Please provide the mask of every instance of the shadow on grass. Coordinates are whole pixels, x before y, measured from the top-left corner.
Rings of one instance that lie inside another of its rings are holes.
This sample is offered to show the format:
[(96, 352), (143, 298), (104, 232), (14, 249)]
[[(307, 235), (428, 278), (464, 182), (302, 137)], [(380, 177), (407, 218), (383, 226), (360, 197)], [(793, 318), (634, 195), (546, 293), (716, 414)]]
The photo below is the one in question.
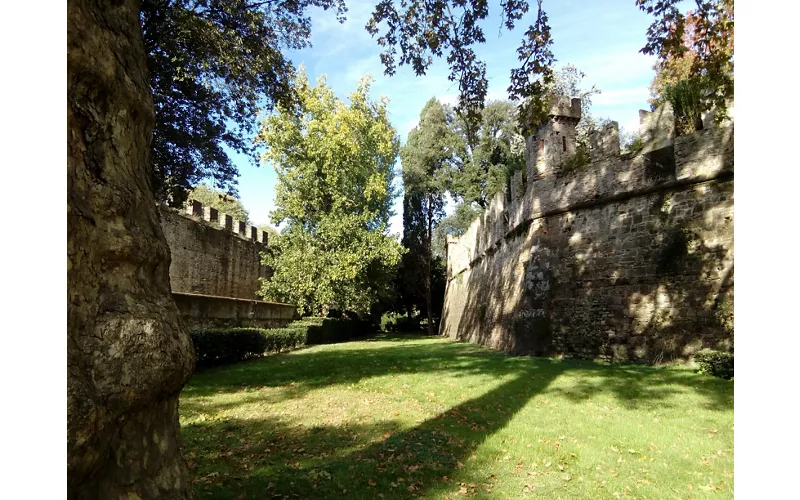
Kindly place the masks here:
[[(214, 410), (255, 402), (270, 403), (299, 397), (315, 389), (344, 385), (387, 374), (416, 373), (462, 377), (479, 374), (504, 380), (499, 386), (451, 408), (409, 430), (399, 431), (399, 423), (389, 420), (369, 425), (295, 427), (271, 417), (240, 420), (195, 422), (183, 428), (197, 461), (205, 464), (197, 471), (198, 493), (209, 498), (261, 498), (265, 497), (338, 498), (346, 493), (348, 498), (377, 498), (378, 491), (386, 498), (404, 498), (453, 489), (452, 478), (482, 443), (507, 424), (535, 395), (554, 390), (572, 401), (583, 401), (604, 391), (610, 394), (622, 405), (631, 408), (653, 404), (666, 404), (669, 397), (688, 388), (702, 396), (709, 410), (729, 410), (733, 407), (732, 383), (700, 377), (684, 369), (626, 366), (509, 356), (469, 344), (432, 340), (428, 337), (385, 336), (379, 340), (390, 341), (377, 347), (371, 341), (341, 345), (334, 349), (311, 349), (261, 359), (197, 374), (185, 393), (198, 402), (213, 394), (246, 390), (254, 392), (232, 404), (213, 404)], [(551, 387), (554, 381), (567, 371), (576, 382), (566, 387)], [(259, 387), (284, 388), (278, 395), (260, 395)], [(209, 469), (224, 475), (220, 483), (204, 476)]]

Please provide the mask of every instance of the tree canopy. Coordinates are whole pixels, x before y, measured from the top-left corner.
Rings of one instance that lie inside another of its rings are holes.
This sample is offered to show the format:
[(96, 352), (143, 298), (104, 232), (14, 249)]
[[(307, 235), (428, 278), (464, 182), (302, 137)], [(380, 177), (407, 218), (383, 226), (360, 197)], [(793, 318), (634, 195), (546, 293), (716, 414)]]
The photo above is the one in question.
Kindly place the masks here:
[[(347, 10), (344, 0), (141, 0), (140, 16), (156, 116), (151, 153), (153, 183), (157, 198), (177, 206), (185, 200), (190, 189), (206, 178), (225, 191), (236, 194), (238, 170), (229, 157), (229, 151), (247, 154), (256, 161), (259, 152), (252, 139), (258, 124), (253, 118), (260, 112), (271, 112), (277, 104), (289, 110), (298, 99), (291, 85), (294, 67), (283, 51), (300, 49), (310, 45), (311, 21), (306, 11), (313, 6), (333, 11), (338, 21), (344, 22)], [(488, 86), (485, 63), (479, 60), (471, 46), (486, 40), (479, 22), (489, 14), (486, 1), (405, 3), (383, 0), (378, 3), (366, 28), (386, 50), (380, 56), (388, 75), (394, 74), (398, 65), (411, 64), (418, 75), (424, 74), (434, 58), (445, 56), (450, 67), (450, 80), (458, 82), (460, 97), (459, 111), (467, 124), (477, 124)], [(527, 31), (518, 51), (521, 66), (512, 72), (509, 93), (527, 108), (535, 108), (545, 87), (552, 58), (547, 18), (539, 0), (537, 22)], [(512, 30), (529, 8), (527, 2), (505, 1), (501, 3), (503, 27)]]
[[(651, 86), (651, 103), (655, 105), (662, 97), (666, 87), (675, 88), (679, 82), (687, 82), (688, 88), (711, 92), (709, 98), (697, 103), (702, 111), (714, 106), (722, 110), (726, 110), (726, 100), (734, 96), (734, 0), (695, 0), (696, 8), (684, 14), (679, 8), (680, 0), (635, 0), (641, 10), (656, 17), (647, 32), (647, 44), (641, 49), (642, 53), (657, 56), (656, 70), (657, 75)], [(722, 118), (725, 113), (719, 113), (717, 117)]]
[(290, 106), (296, 98), (290, 84), (294, 67), (281, 51), (288, 49), (299, 49), (309, 45), (311, 25), (306, 9), (313, 6), (336, 10), (336, 17), (343, 21), (346, 8), (343, 0), (141, 0), (140, 17), (156, 116), (151, 153), (154, 186), (157, 198), (178, 205), (184, 201), (189, 190), (203, 179), (213, 179), (215, 184), (227, 192), (236, 193), (237, 170), (225, 149), (258, 157), (252, 139), (259, 123), (254, 118), (260, 109), (270, 110), (276, 104)]
[(452, 130), (443, 106), (436, 98), (431, 98), (421, 110), (419, 125), (410, 131), (406, 145), (401, 150), (404, 192), (403, 245), (408, 251), (402, 261), (409, 291), (406, 295), (412, 297), (424, 297), (425, 303), (417, 303), (427, 316), (429, 334), (433, 334), (434, 316), (439, 316), (439, 312), (433, 310), (433, 257), (431, 247), (434, 229), (444, 214), (444, 197), (447, 190), (448, 175), (455, 160), (456, 150), (454, 146), (456, 137)]
[(218, 210), (222, 213), (227, 214), (238, 220), (250, 223), (249, 213), (245, 208), (240, 200), (232, 195), (216, 189), (211, 188), (204, 184), (199, 184), (189, 193), (188, 198), (199, 202), (206, 206), (214, 208)]
[(387, 232), (394, 192), (391, 185), (399, 146), (398, 137), (387, 116), (387, 98), (371, 101), (369, 94), (371, 78), (362, 79), (356, 91), (349, 95), (349, 105), (338, 99), (321, 76), (314, 87), (310, 85), (304, 72), (300, 70), (292, 83), (298, 98), (297, 106), (290, 108), (279, 104), (277, 112), (264, 120), (258, 139), (266, 144), (265, 161), (272, 163), (278, 175), (275, 200), (276, 208), (271, 215), (273, 223), (286, 225), (264, 256), (265, 262), (275, 270), (272, 279), (263, 283), (261, 292), (265, 298), (293, 303), (306, 312), (319, 312), (325, 307), (366, 312), (380, 295), (387, 293), (392, 268), (400, 258), (401, 245)]
[(463, 235), (472, 223), (483, 211), (479, 208), (475, 208), (472, 203), (465, 201), (457, 204), (452, 214), (440, 220), (434, 231), (432, 246), (434, 256), (444, 258), (446, 254), (446, 235), (459, 236)]
[[(450, 69), (449, 80), (458, 82), (459, 94), (458, 111), (468, 125), (477, 127), (487, 94), (488, 86), (485, 63), (477, 58), (472, 45), (486, 41), (483, 29), (479, 23), (487, 17), (489, 12), (488, 2), (481, 0), (453, 1), (445, 0), (417, 3), (403, 1), (381, 0), (377, 5), (366, 28), (373, 36), (378, 35), (377, 43), (385, 49), (380, 56), (388, 75), (394, 74), (398, 66), (411, 65), (416, 75), (424, 75), (435, 57), (445, 56)], [(542, 7), (542, 0), (537, 0), (537, 14), (535, 22), (526, 31), (517, 51), (520, 67), (511, 70), (509, 91), (510, 98), (520, 100), (520, 113), (527, 118), (521, 122), (525, 130), (534, 129), (545, 118), (546, 90), (552, 77), (553, 54), (550, 49), (552, 42), (547, 16)], [(528, 1), (504, 0), (501, 4), (501, 29), (513, 30), (518, 22), (529, 10)]]
[(452, 181), (450, 186), (453, 197), (470, 203), (474, 202), (482, 209), (488, 207), (493, 195), (504, 188), (509, 177), (518, 170), (524, 169), (525, 140), (518, 131), (517, 109), (514, 104), (508, 101), (490, 101), (479, 115), (480, 121), (474, 133), (470, 133), (470, 129), (459, 116), (452, 122), (452, 130), (458, 141), (456, 146), (459, 158), (458, 162), (453, 163), (451, 174)]

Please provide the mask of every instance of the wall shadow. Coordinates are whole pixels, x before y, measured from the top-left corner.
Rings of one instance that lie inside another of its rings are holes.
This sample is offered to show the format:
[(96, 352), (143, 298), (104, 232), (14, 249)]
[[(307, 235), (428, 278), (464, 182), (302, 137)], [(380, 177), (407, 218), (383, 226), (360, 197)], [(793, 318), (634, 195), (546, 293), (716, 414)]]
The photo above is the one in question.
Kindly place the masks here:
[[(463, 238), (455, 245), (466, 245), (465, 249), (454, 249), (453, 255), (470, 255), (473, 260), (465, 271), (449, 278), (440, 333), (454, 339), (490, 346), (510, 353), (657, 364), (686, 359), (701, 348), (733, 350), (733, 160), (732, 127), (724, 129), (710, 129), (677, 138), (674, 145), (659, 151), (659, 168), (654, 170), (650, 153), (624, 157), (617, 155), (601, 157), (579, 171), (561, 172), (529, 184), (526, 195), (486, 213), (467, 234), (476, 232), (474, 248)], [(541, 217), (524, 219), (537, 212)]]
[[(703, 397), (703, 404), (710, 409), (729, 412), (733, 405), (732, 383), (700, 377), (684, 369), (623, 365), (606, 365), (592, 362), (511, 356), (467, 344), (436, 341), (421, 345), (417, 343), (399, 343), (374, 347), (371, 342), (360, 342), (340, 351), (296, 352), (221, 368), (192, 380), (187, 393), (193, 397), (189, 406), (198, 409), (204, 396), (248, 389), (247, 397), (229, 405), (214, 404), (213, 411), (255, 402), (272, 403), (271, 396), (261, 396), (257, 387), (288, 387), (279, 397), (298, 398), (313, 390), (351, 384), (359, 381), (388, 374), (420, 372), (452, 376), (485, 375), (504, 381), (492, 389), (448, 409), (410, 429), (400, 430), (400, 423), (391, 419), (369, 424), (300, 426), (268, 416), (249, 419), (210, 420), (184, 425), (184, 439), (190, 441), (194, 456), (188, 457), (195, 473), (197, 492), (209, 498), (239, 498), (240, 494), (292, 498), (300, 492), (314, 492), (312, 498), (340, 498), (347, 489), (347, 497), (375, 498), (379, 491), (387, 498), (409, 498), (453, 489), (453, 479), (478, 447), (505, 426), (538, 394), (556, 393), (575, 401), (586, 400), (604, 392), (612, 395), (623, 406), (630, 408), (654, 405), (668, 406), (668, 398), (687, 387)], [(554, 382), (567, 372), (578, 382), (567, 387), (553, 386)], [(224, 476), (207, 480), (208, 469)], [(341, 478), (360, 478), (355, 484), (342, 483)], [(366, 436), (368, 443), (354, 441), (355, 434)], [(330, 377), (318, 374), (330, 370)]]

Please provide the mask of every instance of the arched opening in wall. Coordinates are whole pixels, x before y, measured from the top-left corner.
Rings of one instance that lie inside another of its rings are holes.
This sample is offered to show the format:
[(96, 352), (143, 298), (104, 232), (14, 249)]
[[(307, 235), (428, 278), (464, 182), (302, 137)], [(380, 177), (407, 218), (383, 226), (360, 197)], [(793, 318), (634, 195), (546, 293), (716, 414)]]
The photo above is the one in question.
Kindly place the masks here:
[(563, 151), (567, 152), (567, 146), (566, 137), (564, 136), (562, 136)]
[(545, 143), (544, 139), (541, 139), (539, 145), (539, 151), (543, 152), (545, 148)]

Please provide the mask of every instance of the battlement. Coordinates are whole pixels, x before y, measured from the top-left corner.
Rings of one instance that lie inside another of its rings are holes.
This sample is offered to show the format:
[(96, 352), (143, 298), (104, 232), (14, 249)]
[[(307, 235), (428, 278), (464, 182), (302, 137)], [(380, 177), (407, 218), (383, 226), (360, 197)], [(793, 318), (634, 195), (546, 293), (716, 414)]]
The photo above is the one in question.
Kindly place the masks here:
[(564, 162), (575, 153), (575, 126), (581, 115), (580, 100), (562, 97), (555, 100), (551, 108), (550, 121), (540, 126), (536, 133), (526, 138), (527, 180), (520, 171), (513, 175), (506, 191), (495, 196), (487, 209), (462, 236), (447, 238), (448, 270), (451, 276), (462, 271), (501, 242), (505, 237), (532, 220), (580, 207), (593, 205), (675, 184), (689, 184), (723, 176), (733, 171), (733, 134), (730, 119), (718, 126), (713, 123), (713, 113), (706, 114), (704, 129), (689, 135), (676, 136), (673, 110), (668, 103), (651, 112), (640, 111), (640, 132), (644, 145), (636, 152), (621, 154), (618, 122), (611, 122), (589, 135), (590, 164), (571, 170), (564, 169)]
[(228, 231), (242, 238), (258, 244), (268, 245), (269, 241), (269, 233), (254, 226), (249, 226), (243, 221), (238, 220), (227, 214), (220, 213), (216, 208), (203, 206), (199, 201), (191, 200), (187, 202), (183, 215), (188, 216), (194, 220), (205, 222), (216, 228)]
[(553, 103), (548, 121), (526, 140), (527, 179), (519, 171), (461, 237), (447, 237), (447, 284), (439, 334), (516, 353), (549, 356), (555, 355), (623, 362), (650, 362), (686, 358), (701, 348), (731, 349), (734, 331), (720, 311), (733, 304), (733, 204), (734, 148), (731, 103), (726, 121), (717, 124), (712, 113), (705, 114), (698, 132), (682, 135), (676, 134), (673, 110), (667, 105), (640, 114), (640, 133), (644, 144), (639, 150), (620, 154), (619, 125), (613, 121), (588, 136), (589, 158), (575, 156), (575, 129), (581, 114), (579, 99), (559, 98)]
[(192, 199), (181, 211), (161, 206), (161, 225), (171, 253), (170, 276), (171, 289), (175, 293), (185, 293), (252, 300), (258, 300), (257, 292), (262, 278), (269, 279), (272, 275), (272, 269), (263, 264), (261, 255), (269, 243), (269, 234), (255, 227), (238, 220), (211, 207), (204, 206)]
[(572, 98), (564, 96), (558, 96), (551, 100), (548, 115), (551, 120), (560, 121), (573, 121), (577, 124), (581, 117), (582, 111), (580, 98)]
[(534, 180), (553, 175), (562, 168), (566, 160), (576, 153), (576, 126), (581, 117), (581, 102), (579, 98), (555, 97), (551, 102), (548, 114), (548, 121), (539, 127), (535, 134), (526, 138), (526, 157), (527, 179)]

